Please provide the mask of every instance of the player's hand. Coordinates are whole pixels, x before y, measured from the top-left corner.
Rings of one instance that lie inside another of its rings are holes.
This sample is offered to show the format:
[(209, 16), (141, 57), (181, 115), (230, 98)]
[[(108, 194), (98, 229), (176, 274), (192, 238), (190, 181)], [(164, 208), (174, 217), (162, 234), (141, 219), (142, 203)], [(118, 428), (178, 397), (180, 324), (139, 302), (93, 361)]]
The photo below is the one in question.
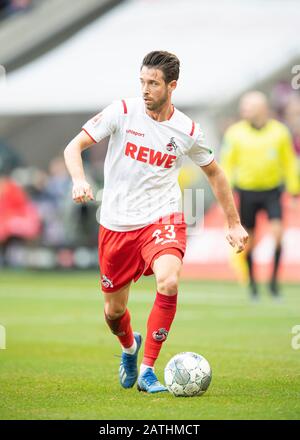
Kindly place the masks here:
[(83, 203), (88, 201), (89, 200), (94, 200), (94, 196), (90, 185), (87, 181), (83, 180), (79, 180), (81, 181), (74, 181), (73, 183), (72, 196), (73, 200), (77, 203)]
[(236, 249), (236, 253), (240, 253), (244, 250), (248, 240), (248, 234), (247, 232), (240, 223), (228, 228), (228, 233), (226, 237), (226, 238), (231, 246)]

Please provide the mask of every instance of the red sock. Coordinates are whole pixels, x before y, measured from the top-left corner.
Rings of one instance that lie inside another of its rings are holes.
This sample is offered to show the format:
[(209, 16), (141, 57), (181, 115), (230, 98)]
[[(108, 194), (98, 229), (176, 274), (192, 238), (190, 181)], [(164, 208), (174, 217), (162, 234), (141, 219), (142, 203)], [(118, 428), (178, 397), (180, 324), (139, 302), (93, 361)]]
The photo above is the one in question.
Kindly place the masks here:
[(121, 344), (124, 348), (128, 348), (131, 347), (134, 341), (134, 337), (130, 322), (130, 314), (128, 309), (126, 309), (125, 314), (115, 320), (112, 320), (108, 318), (105, 313), (105, 319), (113, 334), (115, 334), (118, 338)]
[(159, 354), (162, 344), (166, 339), (170, 328), (176, 313), (177, 299), (177, 294), (170, 296), (164, 295), (157, 292), (156, 298), (152, 309), (148, 319), (147, 328), (147, 334), (145, 344), (144, 357), (142, 363), (146, 365), (153, 366)]

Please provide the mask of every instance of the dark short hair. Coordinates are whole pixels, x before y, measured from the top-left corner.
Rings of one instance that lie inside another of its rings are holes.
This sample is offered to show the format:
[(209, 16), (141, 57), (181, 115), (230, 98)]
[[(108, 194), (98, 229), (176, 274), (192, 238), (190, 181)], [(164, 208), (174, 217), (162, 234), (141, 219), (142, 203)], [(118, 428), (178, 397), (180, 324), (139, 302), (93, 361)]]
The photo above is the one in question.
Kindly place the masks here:
[(149, 68), (153, 68), (160, 69), (163, 73), (165, 82), (168, 83), (173, 80), (177, 80), (179, 76), (180, 66), (180, 62), (176, 55), (173, 54), (166, 51), (152, 51), (145, 56), (143, 60), (141, 68), (144, 66)]

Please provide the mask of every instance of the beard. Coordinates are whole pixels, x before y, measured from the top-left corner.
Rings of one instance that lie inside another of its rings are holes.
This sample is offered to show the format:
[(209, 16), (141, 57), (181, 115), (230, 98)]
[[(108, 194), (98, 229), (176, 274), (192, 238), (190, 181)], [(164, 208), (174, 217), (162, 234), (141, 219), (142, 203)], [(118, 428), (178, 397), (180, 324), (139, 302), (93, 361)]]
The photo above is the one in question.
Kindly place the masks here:
[(166, 91), (163, 97), (156, 101), (152, 101), (147, 103), (145, 103), (147, 109), (151, 111), (158, 111), (164, 106), (168, 99), (168, 92)]

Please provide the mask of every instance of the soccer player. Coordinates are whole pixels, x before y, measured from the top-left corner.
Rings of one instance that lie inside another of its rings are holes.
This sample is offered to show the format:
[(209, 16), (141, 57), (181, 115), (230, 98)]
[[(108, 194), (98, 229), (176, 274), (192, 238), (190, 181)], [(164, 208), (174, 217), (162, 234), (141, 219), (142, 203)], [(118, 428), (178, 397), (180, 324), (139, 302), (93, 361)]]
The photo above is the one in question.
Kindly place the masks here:
[(257, 211), (262, 210), (266, 211), (270, 222), (271, 230), (275, 243), (274, 261), (271, 276), (268, 284), (271, 293), (275, 299), (279, 298), (279, 287), (277, 278), (282, 246), (282, 209), (280, 199), (283, 182), (290, 194), (295, 195), (299, 194), (299, 182), (297, 174), (297, 164), (290, 135), (287, 128), (280, 122), (269, 117), (269, 110), (266, 97), (262, 92), (253, 91), (245, 94), (240, 100), (240, 112), (242, 120), (229, 127), (224, 136), (223, 146), (221, 152), (221, 163), (232, 185), (237, 189), (240, 199), (240, 214), (242, 223), (246, 228), (249, 234), (249, 239), (247, 247), (247, 263), (249, 271), (249, 289), (251, 299), (258, 300), (258, 290), (253, 270), (252, 253), (254, 242), (254, 236)]
[[(240, 219), (234, 204), (231, 190), (223, 172), (214, 159), (212, 150), (205, 145), (200, 127), (172, 105), (172, 93), (176, 89), (180, 64), (176, 55), (163, 51), (154, 51), (145, 56), (140, 71), (142, 97), (122, 100), (114, 102), (86, 123), (81, 131), (65, 148), (65, 160), (73, 181), (73, 199), (79, 203), (93, 199), (92, 189), (85, 178), (81, 157), (82, 151), (110, 134), (110, 140), (104, 166), (104, 187), (99, 230), (99, 261), (105, 305), (104, 310), (106, 321), (113, 334), (117, 336), (122, 347), (122, 356), (119, 372), (120, 383), (125, 388), (131, 388), (138, 380), (138, 389), (150, 393), (166, 391), (165, 387), (159, 382), (154, 371), (154, 366), (163, 343), (166, 339), (176, 312), (178, 284), (186, 243), (186, 227), (180, 207), (181, 194), (177, 179), (183, 156), (188, 155), (207, 175), (216, 196), (224, 210), (228, 223), (228, 241), (238, 252), (244, 249), (248, 234), (240, 224)], [(136, 281), (142, 275), (154, 274), (156, 279), (157, 291), (155, 301), (148, 319), (144, 355), (138, 375), (137, 359), (142, 340), (141, 334), (133, 332), (127, 306), (131, 281)]]

